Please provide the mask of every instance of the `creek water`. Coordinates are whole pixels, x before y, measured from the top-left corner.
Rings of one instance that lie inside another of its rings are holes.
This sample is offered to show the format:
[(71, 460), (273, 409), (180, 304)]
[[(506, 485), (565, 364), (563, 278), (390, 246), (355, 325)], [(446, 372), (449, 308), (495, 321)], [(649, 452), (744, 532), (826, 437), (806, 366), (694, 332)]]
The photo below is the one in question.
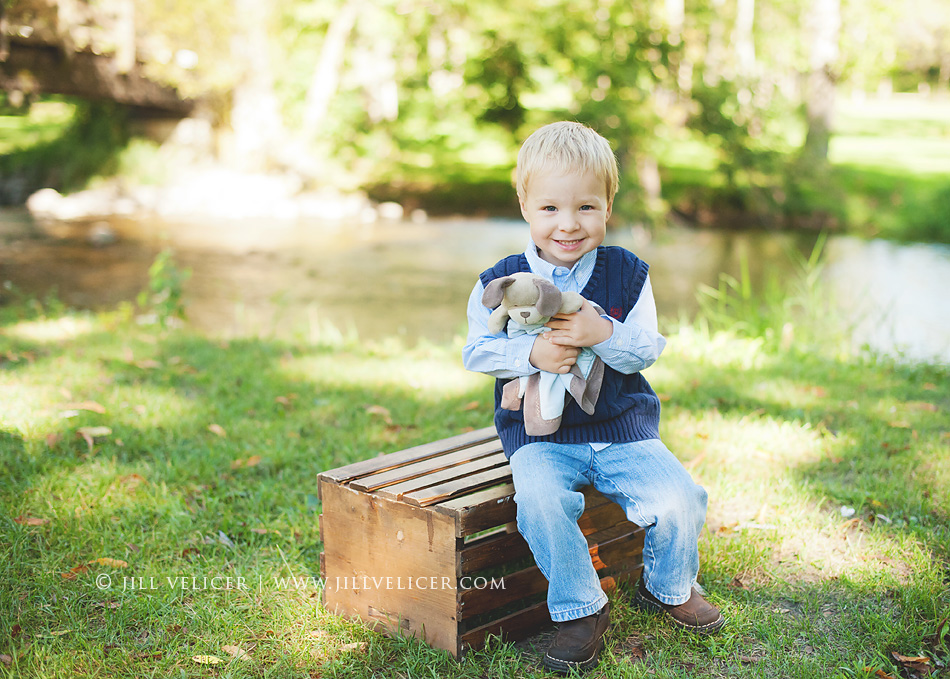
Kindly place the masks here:
[[(11, 296), (13, 290), (40, 297), (52, 293), (71, 307), (98, 309), (134, 300), (147, 283), (149, 266), (161, 248), (172, 247), (178, 266), (192, 270), (185, 287), (189, 323), (202, 331), (221, 336), (311, 337), (331, 327), (369, 340), (397, 336), (409, 341), (443, 342), (465, 332), (465, 304), (478, 273), (506, 254), (524, 250), (528, 229), (522, 222), (478, 219), (438, 219), (421, 223), (386, 221), (358, 224), (275, 221), (176, 221), (113, 219), (94, 223), (38, 222), (22, 211), (0, 211), (0, 294)], [(950, 288), (950, 248), (941, 245), (899, 244), (833, 235), (823, 249), (822, 286), (833, 299), (856, 344), (908, 358), (950, 363), (950, 315), (947, 301)], [(768, 277), (789, 278), (797, 275), (791, 252), (809, 256), (817, 237), (809, 234), (671, 228), (653, 237), (627, 229), (611, 230), (606, 242), (630, 248), (651, 264), (651, 277), (661, 318), (689, 317), (698, 310), (697, 290), (701, 284), (717, 286), (721, 271), (737, 277), (745, 261), (753, 287), (761, 287)], [(90, 235), (105, 228), (117, 238), (110, 245), (93, 245)]]

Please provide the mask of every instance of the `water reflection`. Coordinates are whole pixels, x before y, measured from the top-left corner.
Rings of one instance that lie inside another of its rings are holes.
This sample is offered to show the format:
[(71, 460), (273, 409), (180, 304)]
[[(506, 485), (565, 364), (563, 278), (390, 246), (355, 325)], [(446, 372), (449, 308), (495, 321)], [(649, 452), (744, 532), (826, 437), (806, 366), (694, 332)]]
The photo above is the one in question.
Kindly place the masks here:
[[(120, 237), (115, 245), (96, 249), (85, 239), (92, 225), (36, 225), (21, 213), (0, 214), (0, 279), (40, 296), (53, 287), (67, 304), (91, 308), (112, 306), (122, 300), (132, 300), (147, 281), (147, 266), (165, 243), (173, 246), (179, 264), (193, 271), (186, 289), (191, 322), (201, 330), (218, 335), (307, 336), (326, 323), (372, 340), (393, 335), (442, 342), (465, 332), (464, 307), (477, 273), (509, 253), (523, 250), (528, 232), (521, 222), (481, 220), (436, 220), (420, 224), (397, 222), (349, 225), (296, 222), (162, 222), (110, 220)], [(845, 309), (860, 310), (855, 337), (882, 351), (900, 346), (909, 356), (950, 360), (950, 328), (943, 291), (950, 288), (950, 253), (941, 246), (905, 246), (832, 237), (827, 246), (827, 279)], [(815, 235), (683, 230), (675, 229), (649, 240), (627, 230), (611, 233), (607, 241), (630, 248), (649, 261), (660, 315), (671, 318), (697, 311), (696, 290), (700, 283), (715, 285), (722, 270), (737, 276), (742, 259), (748, 262), (753, 283), (773, 273), (792, 275), (791, 249), (807, 255), (814, 245)]]

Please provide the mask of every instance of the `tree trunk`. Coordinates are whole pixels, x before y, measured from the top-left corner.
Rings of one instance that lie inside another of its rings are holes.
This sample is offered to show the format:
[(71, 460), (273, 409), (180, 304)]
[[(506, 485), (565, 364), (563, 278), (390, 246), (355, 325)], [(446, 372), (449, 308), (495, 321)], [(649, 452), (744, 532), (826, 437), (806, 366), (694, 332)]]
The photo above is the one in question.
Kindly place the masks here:
[(338, 87), (347, 41), (363, 4), (363, 0), (347, 0), (331, 22), (306, 96), (303, 122), (304, 132), (308, 137), (314, 134), (325, 117), (331, 100)]
[(742, 76), (752, 76), (754, 73), (756, 61), (753, 33), (755, 9), (755, 0), (738, 0), (736, 21), (733, 33), (733, 42), (735, 46), (738, 73)]
[(254, 169), (259, 169), (266, 165), (278, 149), (283, 133), (283, 125), (274, 88), (274, 81), (269, 56), (269, 43), (268, 32), (270, 3), (257, 0), (234, 0), (234, 9), (240, 23), (232, 42), (232, 52), (242, 71), (242, 76), (234, 88), (231, 112), (231, 127), (234, 133), (233, 148), (237, 161)]
[(832, 128), (835, 98), (835, 79), (832, 73), (839, 54), (838, 42), (841, 23), (840, 0), (812, 0), (811, 12), (805, 23), (806, 39), (810, 49), (810, 70), (807, 76), (804, 93), (807, 134), (802, 150), (802, 157), (820, 164), (826, 164)]

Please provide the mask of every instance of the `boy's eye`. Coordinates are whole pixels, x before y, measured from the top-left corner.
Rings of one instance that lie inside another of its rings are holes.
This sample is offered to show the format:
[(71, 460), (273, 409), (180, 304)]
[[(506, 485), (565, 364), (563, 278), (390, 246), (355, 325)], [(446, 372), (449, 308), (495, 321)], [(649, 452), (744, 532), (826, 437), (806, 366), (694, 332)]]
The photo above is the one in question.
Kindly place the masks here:
[(549, 205), (544, 207), (543, 206), (542, 210), (547, 211), (555, 211), (557, 208), (554, 206)]
[(581, 210), (590, 210), (594, 209), (594, 207), (590, 205), (583, 205), (581, 208)]

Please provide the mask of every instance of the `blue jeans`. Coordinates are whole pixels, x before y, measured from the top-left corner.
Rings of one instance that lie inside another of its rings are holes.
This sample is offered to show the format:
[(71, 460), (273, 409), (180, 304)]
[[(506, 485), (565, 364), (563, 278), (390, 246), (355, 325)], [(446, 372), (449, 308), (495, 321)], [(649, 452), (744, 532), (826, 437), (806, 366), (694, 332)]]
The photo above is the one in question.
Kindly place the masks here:
[(539, 568), (549, 582), (547, 601), (552, 620), (559, 622), (595, 614), (607, 601), (589, 553), (587, 542), (577, 522), (584, 510), (584, 497), (579, 489), (591, 484), (606, 497), (620, 505), (629, 520), (645, 528), (643, 556), (645, 581), (650, 592), (663, 603), (677, 605), (688, 600), (699, 569), (698, 538), (705, 520), (707, 492), (692, 480), (688, 472), (658, 438), (634, 443), (615, 443), (596, 453), (589, 444), (531, 443), (517, 450), (510, 460), (515, 488), (518, 528), (530, 547)]

